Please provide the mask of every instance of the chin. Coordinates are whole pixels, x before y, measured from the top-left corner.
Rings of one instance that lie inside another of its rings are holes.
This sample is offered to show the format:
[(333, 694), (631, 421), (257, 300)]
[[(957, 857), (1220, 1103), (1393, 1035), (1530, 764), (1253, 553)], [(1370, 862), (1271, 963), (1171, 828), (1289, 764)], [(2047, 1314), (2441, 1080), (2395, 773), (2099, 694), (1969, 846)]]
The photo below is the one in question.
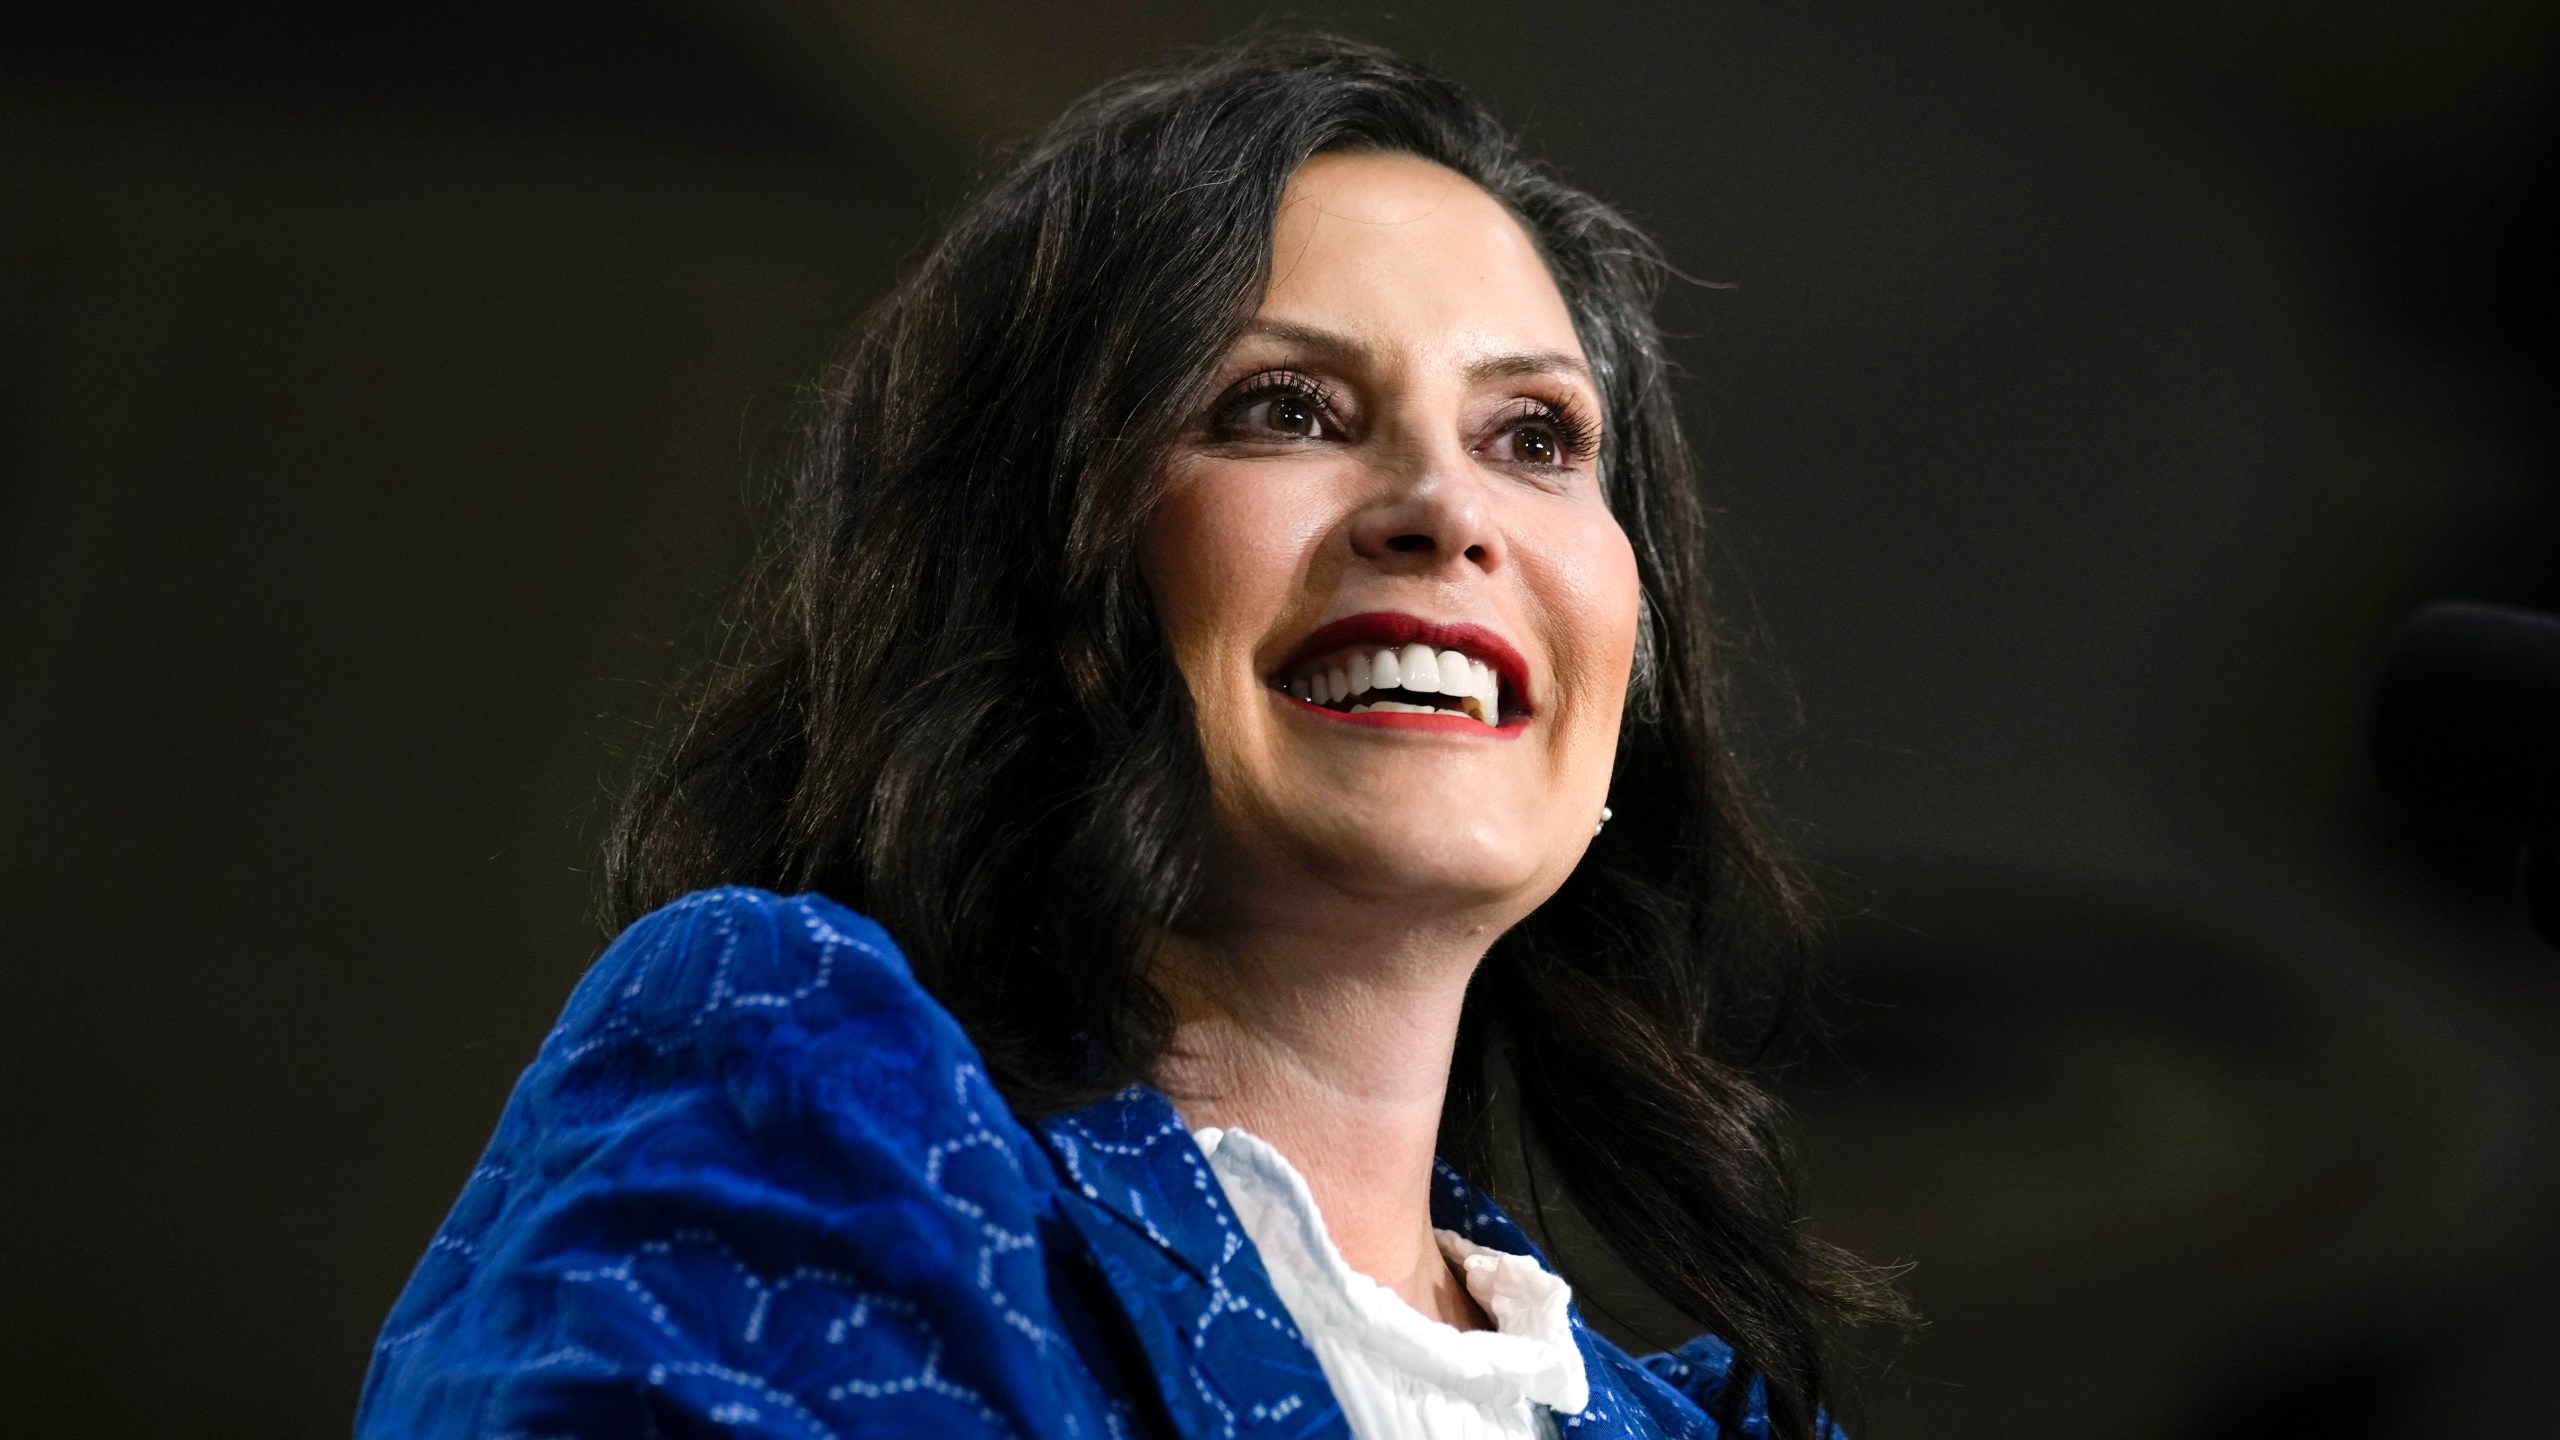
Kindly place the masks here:
[(1524, 915), (1551, 892), (1568, 866), (1558, 869), (1544, 852), (1484, 835), (1425, 824), (1367, 828), (1330, 848), (1335, 882), (1353, 893), (1381, 898), (1402, 897), (1436, 908), (1514, 907)]

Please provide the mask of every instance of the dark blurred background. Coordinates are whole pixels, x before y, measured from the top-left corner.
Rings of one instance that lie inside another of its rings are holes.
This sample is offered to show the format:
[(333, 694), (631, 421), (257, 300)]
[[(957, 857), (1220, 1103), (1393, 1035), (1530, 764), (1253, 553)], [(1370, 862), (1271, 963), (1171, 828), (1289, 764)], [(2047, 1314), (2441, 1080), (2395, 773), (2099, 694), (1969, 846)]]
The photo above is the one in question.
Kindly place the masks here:
[[(2456, 593), (2560, 610), (2560, 482), (2554, 478), (2554, 5), (2491, 0), (1827, 0), (1610, 6), (1416, 0), (1294, 15), (1393, 45), (1472, 81), (1575, 178), (1653, 225), (1697, 286), (1669, 301), (1722, 531), (1725, 599), (1751, 640), (1754, 754), (1841, 903), (1842, 1038), (1800, 1081), (1821, 1227), (1908, 1272), (1928, 1330), (1874, 1353), (1869, 1438), (2560, 1434), (2560, 960), (2523, 928), (2506, 842), (2394, 812), (2369, 780), (2361, 712), (2380, 646), (2419, 600)], [(1256, 19), (1257, 6), (775, 0), (188, 6), (92, 1), (0, 7), (0, 1149), (0, 1429), (24, 1435), (266, 1437), (343, 1434), (374, 1332), (598, 935), (588, 910), (602, 797), (675, 675), (705, 655), (805, 382), (994, 157), (1095, 80)], [(1614, 1323), (1640, 1338), (1661, 1321), (1601, 1283)]]

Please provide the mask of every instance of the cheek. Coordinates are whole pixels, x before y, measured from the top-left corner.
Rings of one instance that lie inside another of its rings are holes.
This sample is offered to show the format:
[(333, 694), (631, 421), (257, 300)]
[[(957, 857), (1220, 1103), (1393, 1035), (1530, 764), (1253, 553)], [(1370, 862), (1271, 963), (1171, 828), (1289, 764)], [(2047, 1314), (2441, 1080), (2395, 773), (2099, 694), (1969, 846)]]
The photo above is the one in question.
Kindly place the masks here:
[(1601, 720), (1612, 737), (1629, 681), (1640, 610), (1640, 579), (1631, 545), (1612, 516), (1600, 510), (1577, 525), (1551, 531), (1561, 543), (1549, 548), (1544, 563), (1546, 606), (1557, 642), (1560, 678), (1565, 682), (1578, 732)]
[(1141, 565), (1174, 653), (1196, 698), (1205, 702), (1232, 682), (1260, 683), (1253, 664), (1258, 646), (1273, 632), (1304, 584), (1305, 560), (1322, 528), (1286, 487), (1248, 467), (1204, 459), (1176, 465), (1168, 492), (1152, 516), (1141, 547)]

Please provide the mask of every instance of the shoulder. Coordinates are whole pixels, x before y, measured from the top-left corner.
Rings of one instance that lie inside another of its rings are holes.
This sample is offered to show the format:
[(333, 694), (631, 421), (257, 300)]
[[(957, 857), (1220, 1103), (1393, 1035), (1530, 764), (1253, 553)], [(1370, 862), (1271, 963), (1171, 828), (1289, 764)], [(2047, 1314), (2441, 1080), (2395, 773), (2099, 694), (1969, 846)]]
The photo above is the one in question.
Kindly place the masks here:
[(918, 1044), (966, 1047), (955, 1021), (918, 986), (902, 952), (877, 923), (821, 895), (782, 896), (741, 886), (689, 894), (634, 921), (601, 955), (575, 990), (530, 1073), (568, 1070), (598, 1058), (644, 1066), (651, 1057), (708, 1056), (769, 1045), (781, 1031), (785, 1042), (862, 1016), (903, 1014), (912, 1018)]
[[(1730, 1422), (1737, 1440), (1766, 1440), (1770, 1433), (1764, 1386), (1754, 1376), (1741, 1396), (1733, 1395), (1735, 1353), (1728, 1343), (1714, 1334), (1701, 1334), (1672, 1351), (1633, 1356), (1576, 1319), (1576, 1329), (1584, 1349), (1595, 1405), (1577, 1420), (1608, 1429), (1612, 1420), (1622, 1427), (1636, 1420), (1635, 1414), (1609, 1415), (1601, 1403), (1642, 1414), (1646, 1434), (1716, 1437), (1725, 1433), (1720, 1427)], [(1822, 1430), (1827, 1440), (1846, 1440), (1827, 1420)], [(1562, 1432), (1569, 1437), (1576, 1427), (1569, 1422)]]
[(786, 1433), (816, 1433), (864, 1418), (970, 1434), (1003, 1433), (1013, 1415), (1061, 1402), (1039, 1232), (1054, 1174), (991, 1086), (965, 1033), (917, 983), (899, 950), (876, 924), (825, 898), (729, 888), (690, 895), (633, 923), (593, 965), (517, 1088), (487, 1152), (384, 1329), (358, 1422), (361, 1434), (642, 1433), (659, 1424), (761, 1413)]
[[(1655, 1377), (1703, 1411), (1715, 1416), (1731, 1413), (1735, 1397), (1730, 1392), (1734, 1379), (1735, 1352), (1727, 1342), (1713, 1334), (1701, 1334), (1673, 1351), (1649, 1354), (1631, 1363)], [(1739, 1428), (1744, 1436), (1765, 1436), (1768, 1424), (1762, 1387), (1755, 1378), (1741, 1399)]]
[(688, 895), (635, 921), (589, 969), (521, 1083), (497, 1140), (549, 1147), (575, 1143), (599, 1103), (608, 1112), (630, 1111), (635, 1096), (653, 1096), (646, 1118), (671, 1122), (669, 1102), (697, 1096), (703, 1102), (689, 1118), (746, 1132), (765, 1143), (856, 1144), (931, 1164), (955, 1133), (996, 1144), (1021, 1138), (1009, 1110), (989, 1085), (976, 1048), (950, 1013), (918, 984), (902, 952), (877, 923), (820, 894), (785, 895), (731, 886)]

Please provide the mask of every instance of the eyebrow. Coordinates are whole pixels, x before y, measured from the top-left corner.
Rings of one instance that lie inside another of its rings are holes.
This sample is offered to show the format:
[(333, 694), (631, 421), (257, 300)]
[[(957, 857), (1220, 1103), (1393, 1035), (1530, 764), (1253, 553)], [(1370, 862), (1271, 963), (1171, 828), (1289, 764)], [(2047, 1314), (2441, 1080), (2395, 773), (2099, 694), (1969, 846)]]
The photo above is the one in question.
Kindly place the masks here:
[(1472, 362), (1465, 373), (1472, 382), (1532, 374), (1563, 373), (1590, 383), (1592, 377), (1588, 365), (1579, 357), (1560, 351), (1534, 351), (1492, 356)]
[[(1535, 374), (1563, 374), (1596, 385), (1586, 361), (1568, 352), (1545, 350), (1507, 353), (1480, 358), (1467, 364), (1465, 376), (1472, 383)], [(1267, 338), (1308, 348), (1338, 362), (1364, 362), (1372, 359), (1371, 349), (1354, 338), (1323, 329), (1284, 321), (1256, 319), (1246, 326), (1243, 338)]]

